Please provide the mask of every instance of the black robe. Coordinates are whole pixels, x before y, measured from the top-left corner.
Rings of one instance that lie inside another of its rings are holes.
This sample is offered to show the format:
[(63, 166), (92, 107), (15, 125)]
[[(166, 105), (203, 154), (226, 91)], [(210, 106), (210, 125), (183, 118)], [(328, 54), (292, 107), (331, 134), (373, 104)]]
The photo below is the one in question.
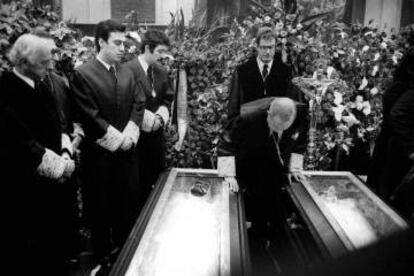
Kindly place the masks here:
[(61, 139), (62, 131), (57, 107), (51, 91), (44, 87), (34, 89), (12, 72), (5, 72), (2, 77), (0, 98), (1, 106), (0, 127), (1, 131), (0, 146), (0, 174), (2, 178), (2, 202), (5, 213), (2, 217), (3, 228), (6, 232), (6, 244), (13, 242), (11, 249), (5, 245), (5, 252), (14, 259), (17, 259), (25, 264), (21, 271), (28, 269), (33, 273), (40, 273), (44, 275), (52, 275), (58, 271), (51, 272), (47, 269), (60, 269), (65, 257), (67, 247), (63, 245), (67, 237), (65, 236), (67, 224), (65, 193), (67, 183), (61, 183), (41, 177), (36, 172), (36, 168), (40, 165), (46, 147), (47, 148), (61, 155)]
[(116, 247), (120, 247), (128, 234), (138, 214), (137, 205), (139, 198), (138, 152), (136, 146), (127, 151), (110, 152), (97, 144), (96, 140), (103, 137), (109, 125), (122, 132), (130, 120), (140, 127), (143, 117), (145, 96), (136, 84), (130, 71), (123, 66), (117, 66), (116, 77), (104, 67), (102, 63), (97, 60), (93, 60), (76, 68), (71, 80), (71, 86), (75, 107), (79, 112), (79, 121), (82, 125), (85, 133), (85, 138), (82, 149), (82, 184), (85, 215), (92, 228), (92, 241), (98, 257), (102, 257), (111, 250), (111, 231)]
[[(142, 132), (138, 145), (141, 166), (139, 170), (140, 174), (140, 183), (144, 188), (144, 195), (141, 206), (143, 206), (150, 192), (152, 187), (156, 182), (160, 174), (166, 167), (166, 142), (163, 128), (161, 128), (156, 131), (148, 132)], [(125, 64), (133, 72), (135, 80), (144, 90), (146, 97), (146, 103), (145, 108), (150, 111), (155, 113), (161, 106), (169, 107), (170, 99), (172, 93), (167, 71), (162, 66), (158, 64), (151, 65), (153, 76), (153, 87), (150, 81), (139, 62), (137, 57)], [(153, 96), (153, 88), (155, 93)]]

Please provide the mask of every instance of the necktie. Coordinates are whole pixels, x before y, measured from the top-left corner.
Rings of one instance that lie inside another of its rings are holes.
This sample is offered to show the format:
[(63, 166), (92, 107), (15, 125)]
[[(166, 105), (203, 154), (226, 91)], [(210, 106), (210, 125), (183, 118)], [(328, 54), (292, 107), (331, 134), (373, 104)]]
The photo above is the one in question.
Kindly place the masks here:
[(152, 87), (153, 85), (153, 73), (152, 68), (150, 65), (147, 70), (147, 74), (149, 81), (151, 84)]
[(264, 79), (265, 81), (268, 74), (268, 64), (264, 64), (262, 72), (263, 81)]
[(152, 89), (151, 94), (154, 99), (156, 96), (154, 85), (153, 74), (153, 70), (151, 66), (149, 66), (147, 70), (147, 76), (150, 83)]
[(109, 71), (109, 72), (113, 74), (116, 79), (116, 71), (114, 66), (110, 66)]

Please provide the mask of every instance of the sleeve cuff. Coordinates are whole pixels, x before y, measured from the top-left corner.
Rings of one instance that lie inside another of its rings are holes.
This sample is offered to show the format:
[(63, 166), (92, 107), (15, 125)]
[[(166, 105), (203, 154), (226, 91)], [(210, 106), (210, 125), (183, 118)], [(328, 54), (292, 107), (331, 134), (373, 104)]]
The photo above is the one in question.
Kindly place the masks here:
[(111, 152), (115, 152), (121, 145), (124, 137), (122, 133), (112, 126), (109, 126), (107, 130), (105, 135), (101, 138), (97, 140), (95, 142), (103, 148), (106, 149)]
[(142, 130), (145, 132), (151, 132), (152, 128), (154, 124), (155, 118), (156, 115), (152, 112), (146, 109), (145, 108), (142, 124)]
[(67, 134), (63, 133), (62, 136), (61, 141), (61, 145), (62, 151), (67, 151), (72, 157), (73, 153), (73, 149), (70, 137)]
[(42, 158), (42, 162), (41, 163), (36, 170), (37, 173), (41, 176), (52, 179), (56, 179), (60, 178), (63, 174), (66, 166), (65, 160), (60, 156), (54, 152), (46, 148), (45, 150), (46, 150)]
[(134, 144), (137, 144), (139, 138), (140, 132), (139, 128), (133, 121), (129, 121), (125, 128), (123, 132), (123, 136), (124, 135), (131, 138), (133, 140)]
[(162, 118), (164, 124), (165, 126), (168, 122), (169, 118), (169, 112), (167, 107), (165, 106), (160, 106), (156, 112), (154, 113), (158, 115)]
[(232, 177), (236, 176), (235, 164), (235, 160), (234, 156), (220, 156), (222, 157), (218, 157), (218, 166), (217, 164), (218, 171), (218, 175), (221, 177)]
[(291, 154), (290, 165), (290, 171), (294, 171), (303, 170), (303, 168), (304, 156), (301, 154), (293, 153)]
[(85, 134), (81, 124), (79, 123), (73, 123), (73, 129), (74, 127), (73, 136), (78, 136), (85, 137)]

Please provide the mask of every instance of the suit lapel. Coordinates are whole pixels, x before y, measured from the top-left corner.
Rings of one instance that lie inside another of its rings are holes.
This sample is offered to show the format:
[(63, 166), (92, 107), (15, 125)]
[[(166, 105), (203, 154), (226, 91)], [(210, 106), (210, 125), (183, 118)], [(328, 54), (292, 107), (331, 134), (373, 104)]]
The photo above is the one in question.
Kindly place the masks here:
[(150, 97), (152, 97), (152, 91), (153, 89), (151, 84), (148, 78), (146, 73), (138, 60), (138, 58), (134, 58), (135, 70), (136, 71), (135, 74), (137, 75), (137, 79), (140, 80), (141, 83), (145, 91), (144, 91), (147, 98)]

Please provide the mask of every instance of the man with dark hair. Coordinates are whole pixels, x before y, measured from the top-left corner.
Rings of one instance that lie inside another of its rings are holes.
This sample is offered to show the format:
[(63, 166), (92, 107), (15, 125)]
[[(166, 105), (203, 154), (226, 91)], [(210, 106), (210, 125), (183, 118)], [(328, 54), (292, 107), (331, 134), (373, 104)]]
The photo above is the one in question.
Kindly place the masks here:
[(79, 112), (79, 119), (82, 124), (85, 134), (82, 157), (83, 195), (85, 215), (91, 227), (93, 249), (99, 263), (96, 269), (102, 268), (108, 268), (108, 256), (122, 246), (137, 216), (137, 199), (139, 195), (138, 160), (137, 144), (144, 111), (145, 97), (142, 90), (135, 82), (132, 73), (125, 67), (118, 64), (124, 53), (125, 27), (117, 22), (109, 20), (98, 23), (95, 36), (98, 53), (97, 58), (78, 67), (73, 74), (71, 81), (74, 102)]
[(166, 125), (169, 119), (169, 112), (168, 108), (169, 102), (168, 95), (171, 89), (167, 71), (158, 62), (168, 50), (169, 43), (169, 39), (163, 32), (154, 30), (145, 32), (141, 46), (141, 54), (125, 65), (133, 72), (136, 81), (144, 90), (146, 97), (146, 103), (142, 128), (143, 132), (139, 141), (138, 146), (140, 158), (140, 164), (146, 164), (141, 166), (139, 171), (140, 177), (140, 187), (142, 197), (139, 204), (142, 208), (153, 186), (157, 180), (161, 172), (165, 169), (166, 165), (165, 157), (166, 153), (166, 146), (163, 127)]
[[(60, 123), (57, 106), (53, 96), (53, 89), (44, 81), (51, 59), (51, 48), (49, 43), (43, 39), (31, 34), (24, 34), (17, 39), (9, 53), (9, 58), (15, 68), (10, 72), (4, 72), (0, 81), (1, 92), (0, 97), (1, 113), (0, 127), (2, 135), (0, 145), (0, 174), (2, 178), (3, 210), (7, 210), (2, 219), (6, 233), (4, 236), (7, 240), (5, 246), (6, 255), (13, 258), (12, 263), (5, 261), (9, 268), (18, 269), (13, 273), (24, 275), (65, 275), (65, 260), (68, 248), (63, 245), (67, 238), (65, 228), (69, 219), (65, 211), (68, 207), (65, 200), (66, 180), (70, 178), (75, 168), (74, 161), (70, 158), (71, 148), (66, 148), (63, 137), (67, 136)], [(16, 257), (26, 265), (14, 267)], [(7, 246), (12, 243), (11, 247)]]

